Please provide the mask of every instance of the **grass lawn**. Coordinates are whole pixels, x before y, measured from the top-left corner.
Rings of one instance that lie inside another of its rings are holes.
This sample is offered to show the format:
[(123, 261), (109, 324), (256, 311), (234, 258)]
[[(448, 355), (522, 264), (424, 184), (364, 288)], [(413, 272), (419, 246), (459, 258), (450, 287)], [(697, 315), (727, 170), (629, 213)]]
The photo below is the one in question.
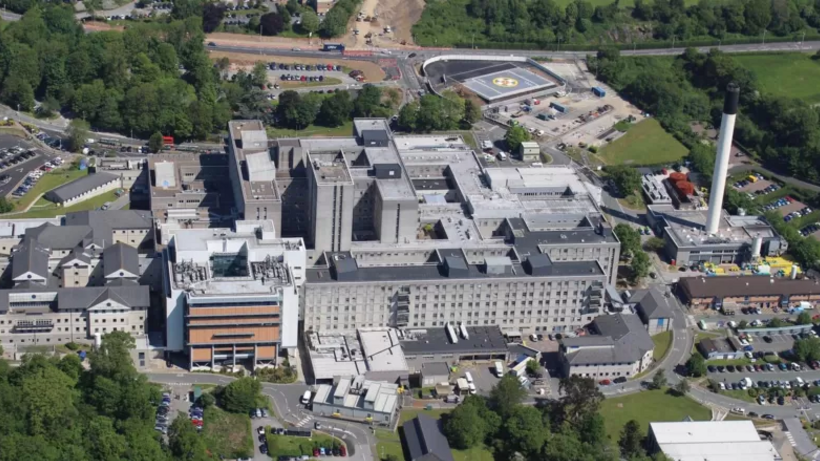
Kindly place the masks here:
[(655, 345), (653, 353), (653, 357), (655, 361), (659, 361), (663, 359), (669, 350), (671, 346), (672, 342), (672, 331), (665, 331), (667, 332), (660, 333), (653, 336), (652, 339)]
[(75, 170), (59, 169), (43, 175), (33, 188), (21, 198), (17, 200), (12, 200), (16, 210), (20, 210), (24, 209), (41, 194), (81, 177), (87, 175), (87, 170)]
[[(388, 455), (394, 455), (400, 460), (405, 459), (399, 434), (381, 429), (376, 430), (377, 446), (377, 455), (382, 459)], [(493, 461), (492, 453), (484, 446), (480, 446), (465, 450), (459, 450), (453, 449), (452, 453), (455, 461)], [(401, 413), (400, 418), (400, 426), (406, 422), (416, 417), (419, 413), (424, 413), (438, 420), (444, 414), (449, 412), (449, 410), (404, 409)]]
[(93, 210), (103, 205), (107, 202), (112, 202), (119, 198), (115, 195), (115, 191), (110, 191), (68, 207), (59, 207), (55, 204), (44, 199), (40, 199), (27, 213), (9, 216), (14, 219), (35, 218), (47, 218), (72, 212), (89, 210)]
[(601, 149), (599, 156), (607, 164), (659, 164), (676, 162), (688, 154), (688, 150), (671, 135), (664, 130), (656, 119), (647, 119), (634, 125), (621, 137)]
[(247, 414), (237, 414), (229, 413), (215, 407), (210, 407), (204, 413), (203, 438), (211, 453), (229, 458), (247, 457), (253, 455), (254, 449), (254, 443), (251, 432), (252, 431), (250, 419)]
[(718, 366), (735, 365), (733, 366), (752, 364), (751, 360), (746, 358), (741, 359), (723, 360), (708, 360), (706, 364), (713, 366)]
[(724, 390), (719, 393), (728, 397), (752, 403), (757, 403), (755, 398), (751, 397), (746, 390)]
[(305, 81), (306, 82), (298, 81), (281, 81), (277, 82), (285, 89), (292, 88), (298, 88), (339, 85), (343, 82), (340, 79), (332, 77), (325, 77), (323, 81), (317, 81), (313, 82)]
[(811, 59), (811, 55), (800, 53), (779, 53), (777, 54), (744, 54), (732, 57), (738, 62), (755, 74), (761, 92), (779, 96), (801, 99), (810, 104), (820, 102), (820, 87), (817, 83), (820, 79), (820, 63)]
[(641, 210), (645, 209), (645, 202), (640, 194), (632, 194), (624, 198), (618, 198), (617, 201), (624, 207), (633, 210)]
[(281, 456), (297, 457), (303, 455), (312, 456), (314, 447), (319, 447), (330, 448), (342, 445), (341, 441), (329, 435), (313, 432), (313, 436), (309, 438), (293, 436), (278, 435), (270, 433), (270, 427), (268, 427), (266, 437), (268, 447), (270, 451), (269, 456), (275, 459)]
[(353, 124), (351, 120), (338, 127), (326, 127), (311, 125), (304, 129), (300, 130), (296, 130), (284, 128), (267, 127), (267, 133), (270, 138), (293, 137), (331, 136), (350, 136), (353, 132)]
[(681, 421), (687, 416), (698, 421), (707, 421), (711, 419), (711, 411), (688, 397), (669, 394), (664, 390), (650, 390), (616, 398), (605, 399), (599, 411), (604, 418), (607, 435), (613, 443), (617, 442), (622, 428), (627, 422), (633, 419), (639, 422), (642, 428), (642, 434), (647, 432), (649, 422), (676, 422)]

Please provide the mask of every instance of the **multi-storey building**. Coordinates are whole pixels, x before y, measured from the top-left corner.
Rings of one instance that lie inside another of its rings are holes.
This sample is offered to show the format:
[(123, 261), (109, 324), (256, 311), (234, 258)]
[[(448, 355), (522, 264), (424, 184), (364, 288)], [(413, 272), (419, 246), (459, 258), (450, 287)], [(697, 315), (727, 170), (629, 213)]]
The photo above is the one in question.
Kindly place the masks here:
[(224, 154), (173, 153), (175, 154), (158, 154), (151, 157), (148, 162), (150, 177), (150, 191), (149, 198), (150, 208), (161, 227), (172, 227), (176, 224), (182, 223), (190, 227), (208, 227), (212, 222), (224, 219), (231, 220), (234, 204), (230, 176), (226, 174), (229, 158)]
[(234, 229), (191, 229), (175, 231), (163, 255), (165, 266), (166, 346), (169, 351), (185, 352), (191, 369), (213, 369), (240, 364), (252, 368), (274, 365), (282, 349), (294, 349), (297, 344), (299, 288), (304, 280), (306, 264), (304, 242), (299, 238), (283, 239), (275, 238), (273, 224), (269, 221), (237, 221)]
[[(151, 259), (139, 255), (138, 249), (153, 239), (150, 214), (134, 211), (72, 213), (66, 216), (63, 226), (47, 223), (25, 229), (24, 235), (9, 256), (0, 257), (4, 288), (0, 290), (0, 341), (6, 351), (20, 352), (30, 345), (53, 345), (94, 340), (95, 336), (115, 331), (126, 331), (139, 340), (138, 349), (145, 351), (151, 282), (146, 274)], [(144, 351), (140, 364), (145, 366)]]

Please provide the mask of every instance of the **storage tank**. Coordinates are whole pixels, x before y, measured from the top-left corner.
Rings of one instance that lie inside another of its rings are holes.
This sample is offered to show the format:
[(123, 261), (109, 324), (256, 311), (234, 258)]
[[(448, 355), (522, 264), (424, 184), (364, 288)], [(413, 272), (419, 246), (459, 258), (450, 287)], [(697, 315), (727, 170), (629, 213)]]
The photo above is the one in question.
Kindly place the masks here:
[(754, 238), (752, 248), (752, 258), (755, 259), (760, 257), (762, 246), (763, 238), (759, 235)]
[(798, 266), (796, 265), (792, 265), (790, 277), (793, 280), (797, 278), (798, 272)]

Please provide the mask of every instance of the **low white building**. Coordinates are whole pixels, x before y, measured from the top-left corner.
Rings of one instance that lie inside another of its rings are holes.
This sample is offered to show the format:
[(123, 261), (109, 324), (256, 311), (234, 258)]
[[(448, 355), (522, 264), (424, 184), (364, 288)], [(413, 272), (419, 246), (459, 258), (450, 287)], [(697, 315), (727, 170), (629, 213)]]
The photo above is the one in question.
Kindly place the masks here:
[(779, 461), (783, 459), (769, 440), (762, 440), (752, 422), (748, 421), (705, 421), (659, 422), (650, 423), (648, 437), (650, 449), (655, 452), (661, 451), (668, 457), (676, 461)]
[(328, 416), (365, 422), (379, 425), (390, 426), (397, 413), (399, 398), (398, 385), (389, 383), (366, 380), (364, 376), (360, 375), (354, 378), (345, 377), (338, 379), (334, 385), (323, 384), (318, 386), (312, 402), (312, 410), (316, 415)]
[(52, 190), (45, 194), (45, 198), (59, 205), (66, 207), (86, 200), (91, 198), (122, 187), (122, 181), (120, 176), (105, 172), (89, 173), (89, 174)]
[(614, 379), (624, 377), (628, 378), (647, 369), (653, 360), (654, 343), (640, 319), (634, 315), (617, 314), (596, 317), (589, 329), (592, 334), (562, 340), (560, 348), (565, 376), (575, 375), (597, 379)]

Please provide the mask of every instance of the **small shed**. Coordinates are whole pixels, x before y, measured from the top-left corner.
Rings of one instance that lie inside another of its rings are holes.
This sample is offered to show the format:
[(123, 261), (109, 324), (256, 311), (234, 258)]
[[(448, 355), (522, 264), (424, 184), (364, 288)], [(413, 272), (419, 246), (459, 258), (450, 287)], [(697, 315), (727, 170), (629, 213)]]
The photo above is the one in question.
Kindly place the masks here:
[(518, 153), (519, 157), (522, 161), (529, 162), (541, 162), (540, 151), (540, 147), (537, 142), (526, 141), (521, 143)]
[(421, 377), (421, 383), (423, 387), (431, 387), (441, 383), (445, 383), (449, 381), (449, 368), (446, 362), (430, 362), (422, 364)]

